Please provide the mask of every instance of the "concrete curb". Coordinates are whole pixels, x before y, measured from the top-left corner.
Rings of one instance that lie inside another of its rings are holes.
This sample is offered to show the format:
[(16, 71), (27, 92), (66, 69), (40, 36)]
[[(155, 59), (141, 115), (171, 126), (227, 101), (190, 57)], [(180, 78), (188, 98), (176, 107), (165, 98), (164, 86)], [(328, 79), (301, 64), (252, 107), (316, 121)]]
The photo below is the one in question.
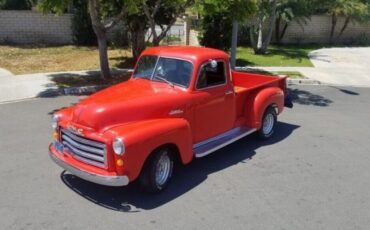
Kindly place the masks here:
[(98, 91), (106, 88), (110, 86), (111, 85), (94, 85), (92, 86), (72, 87), (63, 88), (57, 89), (51, 89), (40, 94), (38, 97), (53, 97), (65, 95), (72, 95), (76, 96), (89, 95), (94, 93)]
[(323, 83), (315, 80), (309, 79), (289, 79), (288, 77), (287, 81), (288, 85), (324, 85)]

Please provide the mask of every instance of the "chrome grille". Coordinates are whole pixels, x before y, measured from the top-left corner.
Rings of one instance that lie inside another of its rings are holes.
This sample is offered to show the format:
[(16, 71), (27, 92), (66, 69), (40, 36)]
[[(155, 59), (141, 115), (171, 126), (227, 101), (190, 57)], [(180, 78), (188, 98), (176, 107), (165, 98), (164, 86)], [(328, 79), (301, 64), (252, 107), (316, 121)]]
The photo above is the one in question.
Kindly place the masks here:
[(70, 153), (77, 159), (86, 163), (97, 166), (102, 167), (107, 167), (106, 150), (106, 145), (100, 142), (88, 139), (82, 136), (73, 133), (65, 129), (61, 129), (61, 141), (64, 147), (67, 148)]

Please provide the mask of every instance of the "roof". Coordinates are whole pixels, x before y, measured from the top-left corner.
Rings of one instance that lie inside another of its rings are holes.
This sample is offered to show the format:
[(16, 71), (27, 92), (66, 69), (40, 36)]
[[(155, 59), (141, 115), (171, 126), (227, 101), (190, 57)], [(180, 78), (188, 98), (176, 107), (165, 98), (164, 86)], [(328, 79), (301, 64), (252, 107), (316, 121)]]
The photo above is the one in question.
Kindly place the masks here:
[(159, 47), (154, 47), (146, 49), (142, 54), (143, 55), (151, 55), (166, 56), (178, 58), (187, 60), (195, 62), (196, 61), (200, 61), (202, 62), (206, 60), (213, 59), (221, 58), (226, 59), (228, 58), (228, 54), (223, 51), (211, 48), (200, 47), (188, 46), (157, 46)]

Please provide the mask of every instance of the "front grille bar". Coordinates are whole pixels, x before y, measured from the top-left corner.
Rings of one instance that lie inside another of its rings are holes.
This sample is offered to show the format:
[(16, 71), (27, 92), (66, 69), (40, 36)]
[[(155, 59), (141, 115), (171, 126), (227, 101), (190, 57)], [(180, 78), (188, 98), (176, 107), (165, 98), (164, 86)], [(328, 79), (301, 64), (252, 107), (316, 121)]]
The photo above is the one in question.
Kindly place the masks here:
[(61, 142), (69, 151), (74, 157), (74, 158), (89, 164), (105, 168), (107, 167), (106, 145), (103, 143), (95, 141), (73, 133), (65, 129), (61, 129)]

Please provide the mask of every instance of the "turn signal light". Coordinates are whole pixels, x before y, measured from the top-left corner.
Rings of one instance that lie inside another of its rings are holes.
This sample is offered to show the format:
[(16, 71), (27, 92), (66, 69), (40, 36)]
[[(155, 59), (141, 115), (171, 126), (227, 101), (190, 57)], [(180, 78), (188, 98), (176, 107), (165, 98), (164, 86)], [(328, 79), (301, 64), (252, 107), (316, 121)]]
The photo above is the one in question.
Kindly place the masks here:
[(59, 135), (58, 132), (53, 132), (53, 136), (52, 134), (54, 140), (58, 140), (59, 139)]
[(123, 160), (122, 159), (119, 159), (116, 161), (116, 165), (122, 167), (123, 165)]

